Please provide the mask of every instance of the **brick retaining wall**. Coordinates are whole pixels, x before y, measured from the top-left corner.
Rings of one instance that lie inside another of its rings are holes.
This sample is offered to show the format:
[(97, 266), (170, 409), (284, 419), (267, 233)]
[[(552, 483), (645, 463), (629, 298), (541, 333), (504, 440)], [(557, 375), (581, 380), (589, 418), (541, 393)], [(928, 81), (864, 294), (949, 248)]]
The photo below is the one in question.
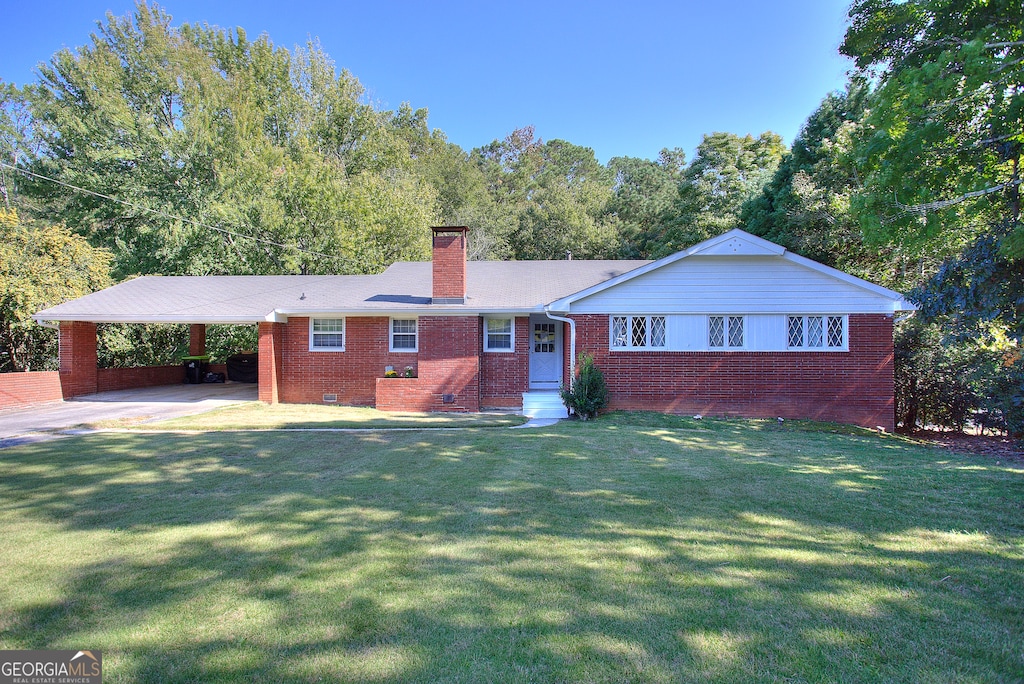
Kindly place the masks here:
[(0, 409), (16, 408), (51, 402), (61, 401), (63, 397), (60, 378), (60, 374), (56, 371), (39, 371), (37, 372), (16, 372), (0, 374)]

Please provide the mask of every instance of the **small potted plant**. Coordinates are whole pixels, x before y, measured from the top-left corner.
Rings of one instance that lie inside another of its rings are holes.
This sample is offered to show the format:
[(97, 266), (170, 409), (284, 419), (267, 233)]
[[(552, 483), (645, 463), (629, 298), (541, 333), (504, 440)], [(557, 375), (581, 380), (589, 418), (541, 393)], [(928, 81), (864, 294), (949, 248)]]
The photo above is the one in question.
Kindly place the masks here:
[(416, 378), (416, 373), (415, 369), (411, 366), (406, 366), (404, 370), (403, 376), (406, 378)]
[(400, 376), (393, 366), (385, 366), (384, 378), (396, 378)]

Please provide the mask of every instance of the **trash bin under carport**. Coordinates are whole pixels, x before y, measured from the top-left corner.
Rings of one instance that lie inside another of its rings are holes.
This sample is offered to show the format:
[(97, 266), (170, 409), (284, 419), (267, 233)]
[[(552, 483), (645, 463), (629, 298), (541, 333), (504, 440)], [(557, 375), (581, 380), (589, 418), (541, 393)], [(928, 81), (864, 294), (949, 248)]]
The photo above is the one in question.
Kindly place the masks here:
[(227, 358), (226, 363), (228, 379), (234, 382), (253, 383), (257, 383), (259, 379), (258, 353), (240, 353)]
[(207, 368), (209, 359), (209, 355), (198, 355), (194, 356), (187, 356), (181, 357), (184, 363), (185, 379), (185, 384), (200, 384)]

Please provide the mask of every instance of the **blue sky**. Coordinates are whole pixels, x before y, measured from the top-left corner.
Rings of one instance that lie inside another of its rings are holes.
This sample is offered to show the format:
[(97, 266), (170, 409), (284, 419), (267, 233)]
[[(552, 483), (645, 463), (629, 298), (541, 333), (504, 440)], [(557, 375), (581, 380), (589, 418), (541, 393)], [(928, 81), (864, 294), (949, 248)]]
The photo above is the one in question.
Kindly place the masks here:
[[(772, 129), (790, 143), (803, 122), (827, 93), (843, 87), (850, 62), (839, 55), (849, 0), (721, 0), (546, 2), (433, 1), (285, 2), (278, 0), (168, 0), (161, 4), (178, 23), (203, 22), (227, 28), (243, 27), (251, 37), (266, 32), (276, 44), (290, 48), (316, 37), (337, 65), (358, 77), (378, 105), (391, 109), (405, 102), (430, 109), (429, 123), (467, 150), (503, 137), (518, 126), (533, 125), (543, 140), (559, 138), (594, 149), (601, 162), (620, 155), (654, 158), (662, 147), (682, 147), (690, 158), (702, 135), (715, 131), (756, 134)], [(83, 46), (107, 11), (123, 16), (135, 5), (129, 0), (5, 1), (0, 31), (0, 79), (21, 84), (34, 80), (34, 68), (62, 47)]]

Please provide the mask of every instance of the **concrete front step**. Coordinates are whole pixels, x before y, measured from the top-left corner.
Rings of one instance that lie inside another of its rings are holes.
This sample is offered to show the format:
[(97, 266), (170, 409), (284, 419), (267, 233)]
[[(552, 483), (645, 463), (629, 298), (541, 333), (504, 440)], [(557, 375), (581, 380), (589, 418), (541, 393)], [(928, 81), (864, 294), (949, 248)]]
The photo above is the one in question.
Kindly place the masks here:
[(523, 393), (523, 415), (536, 419), (561, 419), (567, 417), (567, 412), (558, 392), (553, 391), (534, 391)]

